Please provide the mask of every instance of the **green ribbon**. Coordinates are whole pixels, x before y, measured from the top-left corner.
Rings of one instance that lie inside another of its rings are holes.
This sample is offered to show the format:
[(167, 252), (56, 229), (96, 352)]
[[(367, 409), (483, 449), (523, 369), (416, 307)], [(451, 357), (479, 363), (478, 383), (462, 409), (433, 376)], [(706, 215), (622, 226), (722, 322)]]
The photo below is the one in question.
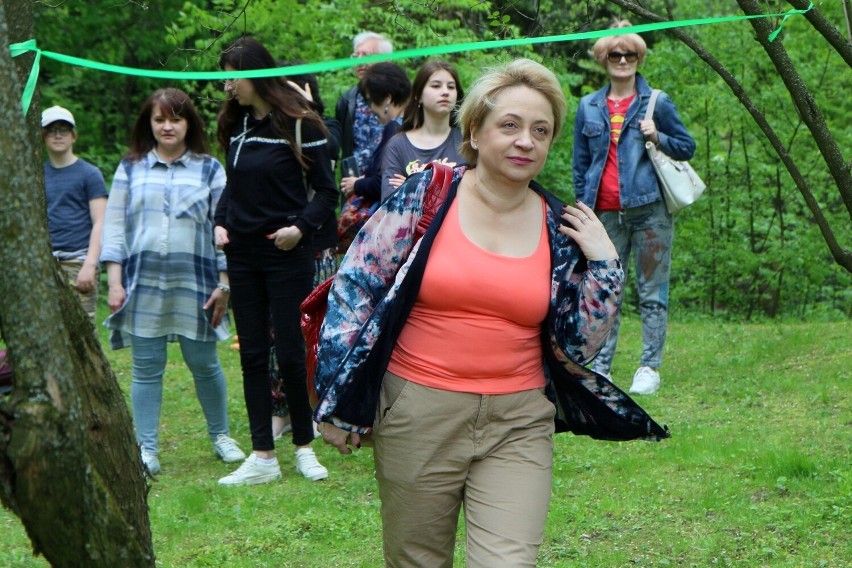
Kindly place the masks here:
[(30, 51), (35, 51), (35, 58), (23, 92), (22, 98), (23, 116), (27, 115), (36, 86), (40, 68), (40, 60), (43, 53), (37, 48), (35, 38), (24, 42), (9, 45), (10, 51), (13, 58)]
[(22, 98), (22, 105), (25, 116), (28, 111), (38, 78), (40, 58), (44, 57), (72, 65), (108, 72), (143, 77), (176, 80), (218, 80), (244, 78), (256, 78), (326, 72), (382, 61), (389, 61), (470, 51), (495, 49), (536, 44), (595, 39), (603, 37), (668, 29), (772, 17), (783, 17), (778, 28), (768, 37), (772, 42), (781, 30), (787, 18), (799, 14), (805, 14), (813, 8), (812, 1), (806, 10), (792, 9), (782, 14), (766, 14), (704, 18), (643, 24), (626, 27), (560, 35), (474, 42), (401, 50), (390, 53), (273, 68), (238, 71), (185, 71), (147, 70), (102, 63), (39, 49), (34, 39), (10, 45), (12, 58), (31, 51), (37, 53)]

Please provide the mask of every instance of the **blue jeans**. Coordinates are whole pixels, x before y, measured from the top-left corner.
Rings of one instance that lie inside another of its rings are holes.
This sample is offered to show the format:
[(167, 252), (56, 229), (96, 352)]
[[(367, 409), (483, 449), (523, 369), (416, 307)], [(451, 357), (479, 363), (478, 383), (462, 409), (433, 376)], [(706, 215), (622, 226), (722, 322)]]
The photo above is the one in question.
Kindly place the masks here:
[[(130, 335), (132, 366), (131, 398), (137, 443), (153, 454), (158, 454), (158, 429), (162, 403), (163, 377), (167, 360), (167, 336), (148, 338)], [(227, 413), (225, 377), (219, 361), (215, 342), (195, 341), (182, 336), (177, 336), (183, 357), (194, 378), (196, 393), (206, 419), (209, 436), (214, 441), (219, 434), (229, 435), (229, 425)]]
[(230, 241), (224, 248), (227, 259), (231, 293), (231, 302), (239, 341), (244, 393), (251, 434), (253, 451), (266, 451), (274, 449), (271, 424), (272, 412), (271, 383), (269, 369), (270, 325), (271, 320), (275, 351), (291, 419), (293, 444), (300, 447), (310, 444), (314, 437), (311, 408), (308, 401), (304, 341), (300, 326), (301, 314), (299, 306), (312, 289), (315, 263), (312, 248), (301, 245), (289, 251), (278, 250), (271, 239), (247, 239), (231, 234)]
[[(674, 219), (667, 211), (664, 202), (660, 200), (644, 206), (618, 211), (596, 211), (617, 251), (624, 269), (626, 282), (629, 271), (629, 257), (633, 253), (641, 321), (643, 348), (639, 366), (661, 367), (666, 336), (671, 255), (674, 231)], [(609, 376), (617, 342), (620, 322), (622, 294), (619, 298), (619, 311), (609, 337), (592, 366), (595, 371)]]

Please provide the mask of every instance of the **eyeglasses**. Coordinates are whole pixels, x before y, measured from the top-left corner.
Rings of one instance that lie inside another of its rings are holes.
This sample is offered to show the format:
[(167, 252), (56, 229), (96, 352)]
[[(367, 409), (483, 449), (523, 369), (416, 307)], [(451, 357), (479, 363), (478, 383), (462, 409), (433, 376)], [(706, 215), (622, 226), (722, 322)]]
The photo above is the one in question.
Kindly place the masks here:
[(372, 55), (376, 55), (378, 53), (376, 52), (364, 52), (354, 51), (350, 56), (350, 58), (359, 58)]
[(73, 128), (69, 126), (61, 125), (59, 126), (50, 126), (44, 130), (49, 135), (59, 135), (64, 136), (73, 133)]
[(632, 63), (638, 61), (638, 53), (634, 52), (625, 52), (625, 53), (614, 51), (608, 53), (607, 56), (608, 61), (614, 63), (619, 63), (623, 57), (627, 63)]

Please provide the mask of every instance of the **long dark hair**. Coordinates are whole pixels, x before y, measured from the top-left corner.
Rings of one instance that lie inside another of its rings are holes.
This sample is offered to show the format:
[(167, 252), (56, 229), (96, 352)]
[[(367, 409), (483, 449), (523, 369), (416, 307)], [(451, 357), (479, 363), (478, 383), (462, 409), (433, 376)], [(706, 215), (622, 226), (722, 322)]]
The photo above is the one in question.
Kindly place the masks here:
[(414, 79), (410, 99), (403, 115), (403, 120), (401, 131), (409, 131), (420, 127), (425, 123), (424, 112), (421, 103), (422, 94), (428, 83), (431, 76), (435, 73), (442, 70), (447, 71), (452, 77), (456, 85), (457, 99), (455, 106), (449, 117), (450, 126), (455, 125), (457, 111), (464, 97), (464, 93), (458, 73), (452, 65), (443, 61), (429, 61), (420, 68)]
[[(272, 124), (275, 131), (286, 139), (302, 166), (307, 167), (300, 150), (296, 148), (293, 121), (300, 118), (309, 123), (325, 134), (327, 131), (322, 120), (311, 108), (307, 100), (294, 90), (280, 77), (266, 77), (249, 79), (260, 97), (272, 105)], [(235, 41), (220, 54), (219, 67), (224, 69), (226, 65), (238, 70), (268, 69), (277, 67), (274, 59), (267, 49), (256, 39), (246, 36)], [(222, 148), (227, 151), (238, 122), (242, 120), (245, 112), (236, 99), (230, 98), (223, 105), (218, 117), (217, 138)]]
[(186, 119), (188, 126), (185, 141), (186, 149), (198, 154), (208, 154), (208, 143), (203, 123), (190, 98), (184, 91), (176, 88), (163, 88), (157, 90), (149, 96), (143, 104), (131, 134), (130, 147), (125, 157), (133, 161), (138, 161), (157, 145), (151, 125), (151, 118), (155, 108), (160, 108), (162, 113)]

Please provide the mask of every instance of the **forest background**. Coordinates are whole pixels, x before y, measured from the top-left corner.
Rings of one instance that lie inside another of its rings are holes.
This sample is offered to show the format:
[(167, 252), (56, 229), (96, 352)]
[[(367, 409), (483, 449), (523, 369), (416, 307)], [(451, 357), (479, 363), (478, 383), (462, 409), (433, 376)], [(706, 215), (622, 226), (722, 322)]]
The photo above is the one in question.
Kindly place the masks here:
[[(800, 193), (760, 130), (726, 85), (693, 51), (663, 31), (643, 34), (650, 51), (640, 71), (652, 85), (670, 94), (698, 146), (692, 163), (709, 187), (699, 202), (678, 215), (672, 275), (671, 310), (676, 317), (721, 317), (734, 320), (794, 319), (841, 320), (852, 317), (852, 275), (835, 263)], [(223, 0), (108, 3), (91, 0), (36, 5), (35, 32), (39, 48), (100, 62), (151, 70), (216, 71), (219, 53), (229, 42), (243, 34), (254, 34), (278, 58), (309, 63), (349, 58), (352, 37), (364, 29), (383, 33), (393, 41), (396, 50), (500, 39), (556, 35), (604, 29), (615, 19), (627, 17), (635, 24), (645, 23), (610, 2), (430, 0), (408, 1), (330, 0), (324, 2), (292, 0)], [(42, 109), (57, 103), (70, 109), (78, 119), (77, 153), (101, 168), (108, 183), (125, 149), (141, 103), (156, 88), (175, 85), (190, 93), (205, 118), (212, 142), (215, 138), (215, 118), (224, 95), (219, 81), (168, 81), (108, 73), (43, 59), (39, 83)], [(686, 31), (705, 46), (739, 80), (799, 164), (813, 164), (802, 172), (833, 226), (840, 244), (852, 243), (852, 225), (836, 187), (776, 71), (757, 42), (752, 27), (743, 21), (691, 27)], [(567, 200), (572, 200), (571, 166), (573, 118), (580, 97), (605, 85), (606, 76), (588, 54), (592, 41), (567, 41), (492, 50), (478, 50), (439, 56), (456, 66), (466, 87), (488, 66), (519, 56), (535, 58), (557, 73), (568, 99), (569, 112), (562, 137), (556, 141), (539, 182)], [(801, 16), (786, 19), (780, 38), (819, 105), (839, 148), (852, 149), (850, 69)], [(742, 14), (731, 0), (680, 0), (645, 3), (649, 8), (679, 20)], [(356, 81), (350, 69), (318, 73), (321, 94), (330, 115), (338, 96)], [(845, 27), (841, 0), (828, 0), (816, 4), (839, 30)], [(412, 77), (425, 58), (398, 60)], [(766, 2), (765, 11), (777, 13), (790, 9), (785, 2)]]

